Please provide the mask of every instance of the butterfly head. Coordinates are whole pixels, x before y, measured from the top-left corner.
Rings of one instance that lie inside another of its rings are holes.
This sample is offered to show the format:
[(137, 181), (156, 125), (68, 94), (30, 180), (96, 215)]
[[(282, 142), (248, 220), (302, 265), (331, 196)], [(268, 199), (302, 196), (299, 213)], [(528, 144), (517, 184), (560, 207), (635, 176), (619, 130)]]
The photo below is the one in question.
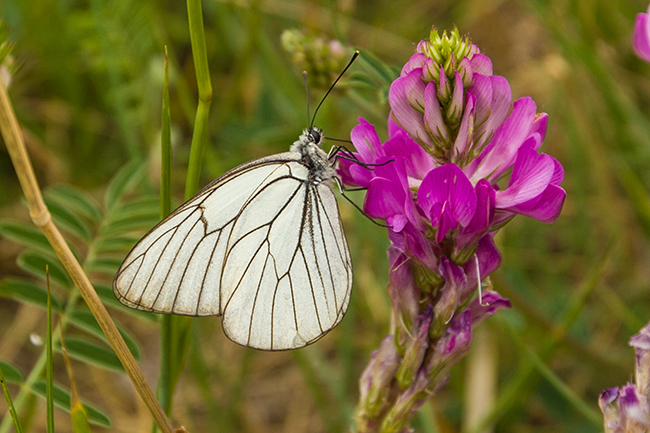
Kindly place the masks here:
[(307, 129), (304, 129), (302, 134), (299, 137), (297, 141), (295, 141), (291, 147), (291, 150), (301, 153), (303, 155), (309, 154), (318, 153), (315, 149), (320, 150), (320, 146), (322, 145), (324, 138), (323, 134), (321, 129), (316, 127), (311, 127)]
[(306, 136), (305, 138), (310, 142), (320, 146), (323, 140), (322, 131), (322, 130), (316, 127), (312, 127), (305, 131), (307, 135)]

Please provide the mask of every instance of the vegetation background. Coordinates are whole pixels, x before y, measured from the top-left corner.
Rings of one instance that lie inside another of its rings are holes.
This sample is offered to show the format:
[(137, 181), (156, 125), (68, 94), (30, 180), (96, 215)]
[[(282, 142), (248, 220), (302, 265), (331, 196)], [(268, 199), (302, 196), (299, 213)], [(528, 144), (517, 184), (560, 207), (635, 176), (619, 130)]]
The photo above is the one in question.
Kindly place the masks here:
[[(384, 129), (388, 110), (386, 81), (379, 78), (372, 56), (397, 69), (413, 54), (413, 44), (427, 37), (432, 25), (442, 30), (457, 27), (493, 59), (494, 71), (511, 82), (514, 98), (531, 95), (550, 120), (543, 151), (557, 157), (565, 167), (567, 199), (562, 216), (551, 227), (519, 216), (497, 236), (504, 263), (492, 278), (496, 290), (512, 300), (513, 308), (489, 320), (475, 341), (489, 341), (496, 354), (485, 357), (486, 376), (498, 381), (492, 416), (497, 432), (599, 432), (597, 398), (602, 389), (623, 384), (632, 377), (635, 356), (626, 343), (650, 318), (650, 66), (635, 56), (630, 45), (634, 16), (648, 5), (642, 0), (502, 0), (376, 1), (208, 0), (203, 5), (208, 57), (214, 94), (202, 185), (241, 162), (286, 150), (306, 125), (306, 107), (301, 72), (281, 46), (281, 32), (295, 28), (363, 50), (365, 57), (324, 105), (316, 123), (331, 137), (346, 138), (360, 115)], [(150, 315), (135, 314), (114, 304), (109, 289), (111, 278), (131, 244), (158, 220), (159, 149), (164, 45), (169, 48), (173, 151), (172, 185), (176, 204), (181, 203), (197, 98), (185, 2), (166, 0), (2, 0), (0, 10), (14, 44), (10, 93), (38, 176), (53, 213), (122, 328), (128, 332), (152, 387), (157, 382), (159, 353), (157, 320)], [(355, 283), (350, 309), (342, 323), (317, 344), (298, 351), (270, 353), (241, 348), (223, 337), (218, 317), (194, 319), (187, 366), (177, 389), (173, 419), (191, 432), (337, 432), (349, 429), (358, 394), (358, 379), (373, 350), (388, 331), (390, 307), (385, 291), (387, 235), (343, 201), (340, 207), (353, 256)], [(42, 307), (43, 263), (50, 263), (54, 291), (69, 344), (81, 396), (110, 418), (112, 427), (93, 426), (94, 431), (150, 431), (150, 417), (103, 342), (70, 282), (30, 224), (19, 186), (4, 145), (0, 150), (0, 359), (16, 367), (32, 385), (39, 375), (38, 362), (44, 350), (35, 337), (45, 334), (45, 311)], [(413, 426), (421, 432), (464, 432), (464, 402), (481, 384), (469, 380), (467, 361), (454, 368), (449, 383), (424, 405)], [(21, 412), (29, 431), (45, 431), (43, 402), (25, 391)], [(70, 386), (60, 354), (54, 363), (57, 383)], [(68, 416), (60, 410), (55, 414), (59, 431), (67, 431)], [(323, 96), (324, 90), (315, 85), (311, 89), (312, 104)], [(14, 397), (27, 387), (10, 386)], [(0, 432), (12, 430), (6, 418)]]

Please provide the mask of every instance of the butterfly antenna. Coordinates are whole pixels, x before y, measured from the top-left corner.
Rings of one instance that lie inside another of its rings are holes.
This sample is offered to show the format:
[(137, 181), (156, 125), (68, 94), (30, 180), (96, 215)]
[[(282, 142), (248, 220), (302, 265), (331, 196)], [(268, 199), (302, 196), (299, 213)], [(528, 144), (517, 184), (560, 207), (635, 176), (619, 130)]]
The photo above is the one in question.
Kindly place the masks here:
[(303, 71), (304, 86), (305, 86), (307, 105), (307, 124), (309, 127), (311, 119), (310, 112), (310, 102), (308, 85), (307, 78), (307, 71)]
[(312, 128), (318, 111), (324, 101), (333, 89), (334, 87), (344, 74), (349, 68), (358, 56), (361, 53), (357, 50), (353, 55), (351, 59), (348, 64), (340, 74), (330, 87), (329, 89), (318, 105), (315, 111), (312, 119), (310, 125), (310, 129)]

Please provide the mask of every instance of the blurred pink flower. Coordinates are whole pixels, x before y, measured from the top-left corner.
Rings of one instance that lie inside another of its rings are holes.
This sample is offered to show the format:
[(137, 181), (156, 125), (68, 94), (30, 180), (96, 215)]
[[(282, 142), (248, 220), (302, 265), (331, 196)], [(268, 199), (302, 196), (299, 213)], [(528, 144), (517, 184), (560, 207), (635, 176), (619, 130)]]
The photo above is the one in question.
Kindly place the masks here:
[(650, 62), (650, 5), (646, 13), (641, 13), (637, 14), (634, 29), (632, 43), (633, 43), (633, 47), (638, 56), (646, 61)]

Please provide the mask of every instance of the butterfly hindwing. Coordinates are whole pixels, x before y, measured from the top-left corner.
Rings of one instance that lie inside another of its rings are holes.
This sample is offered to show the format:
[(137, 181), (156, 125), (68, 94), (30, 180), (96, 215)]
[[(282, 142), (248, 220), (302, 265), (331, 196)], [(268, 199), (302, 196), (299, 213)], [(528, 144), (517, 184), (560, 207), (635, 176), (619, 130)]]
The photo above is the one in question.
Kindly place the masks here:
[(234, 342), (259, 349), (280, 350), (301, 347), (315, 341), (340, 321), (347, 305), (352, 280), (349, 254), (343, 237), (335, 199), (330, 187), (324, 184), (317, 186), (308, 182), (308, 170), (298, 162), (287, 165), (287, 173), (265, 187), (258, 195), (246, 204), (232, 231), (222, 277), (222, 303), (224, 331)]

